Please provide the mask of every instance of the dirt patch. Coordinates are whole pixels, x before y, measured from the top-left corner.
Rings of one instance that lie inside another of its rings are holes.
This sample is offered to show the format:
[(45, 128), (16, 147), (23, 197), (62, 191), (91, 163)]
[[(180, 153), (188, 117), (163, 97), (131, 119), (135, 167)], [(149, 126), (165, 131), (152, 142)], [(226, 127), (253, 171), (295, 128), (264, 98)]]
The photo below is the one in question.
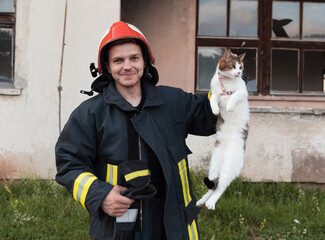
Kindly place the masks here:
[(292, 151), (292, 158), (293, 170), (291, 178), (291, 181), (296, 182), (308, 182), (321, 183), (325, 183), (325, 156), (320, 154), (316, 149), (308, 148), (300, 148)]
[(0, 179), (7, 179), (14, 178), (16, 175), (17, 171), (17, 167), (14, 163), (14, 160), (11, 161), (10, 159), (2, 160), (0, 158)]

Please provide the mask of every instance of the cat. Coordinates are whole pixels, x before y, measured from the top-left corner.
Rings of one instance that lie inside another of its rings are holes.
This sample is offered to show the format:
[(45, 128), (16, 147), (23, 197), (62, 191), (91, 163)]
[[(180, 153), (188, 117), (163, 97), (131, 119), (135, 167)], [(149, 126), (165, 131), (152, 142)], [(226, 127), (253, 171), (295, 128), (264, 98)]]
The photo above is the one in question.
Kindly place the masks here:
[(216, 143), (211, 156), (208, 178), (203, 179), (209, 189), (207, 193), (197, 202), (196, 206), (202, 206), (204, 203), (209, 210), (215, 210), (215, 204), (226, 189), (235, 178), (238, 177), (244, 165), (244, 157), (245, 145), (248, 132), (249, 113), (248, 94), (245, 82), (242, 78), (242, 75), (244, 66), (243, 61), (245, 53), (238, 56), (234, 54), (227, 48), (218, 62), (215, 74), (211, 80), (210, 103), (212, 112), (219, 117), (217, 125)]

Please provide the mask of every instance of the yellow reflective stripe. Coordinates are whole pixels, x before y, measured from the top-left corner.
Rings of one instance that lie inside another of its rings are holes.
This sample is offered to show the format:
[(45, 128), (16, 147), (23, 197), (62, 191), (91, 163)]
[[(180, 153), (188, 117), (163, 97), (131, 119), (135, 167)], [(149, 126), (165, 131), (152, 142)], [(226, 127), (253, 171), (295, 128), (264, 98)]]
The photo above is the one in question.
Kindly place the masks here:
[(118, 170), (118, 166), (114, 166), (116, 165), (112, 166), (113, 168), (113, 175), (114, 177), (113, 178), (112, 185), (117, 185)]
[(194, 219), (191, 225), (189, 224), (187, 224), (188, 228), (189, 238), (191, 240), (199, 240), (198, 232), (196, 222)]
[[(192, 199), (191, 198), (189, 186), (188, 175), (186, 161), (187, 160), (183, 159), (178, 163), (179, 172), (182, 184), (183, 195), (185, 204), (185, 207), (187, 207), (189, 203), (190, 203)], [(199, 240), (197, 225), (195, 220), (193, 220), (192, 224), (187, 224), (188, 231), (189, 237), (190, 240)]]
[(126, 175), (125, 176), (125, 180), (128, 181), (129, 181), (135, 178), (144, 176), (148, 176), (149, 174), (149, 170), (147, 169), (145, 170), (141, 170), (130, 173)]
[(113, 185), (117, 185), (118, 170), (118, 166), (116, 165), (107, 164), (107, 171), (106, 182), (107, 182)]
[(87, 210), (85, 206), (85, 201), (88, 191), (90, 187), (93, 182), (94, 181), (98, 178), (94, 176), (94, 177), (89, 178), (85, 184), (82, 192), (80, 202), (83, 207)]
[(86, 172), (87, 173), (83, 173), (79, 175), (76, 179), (74, 183), (73, 194), (74, 199), (77, 201), (78, 201), (77, 197), (78, 189), (79, 189), (79, 185), (81, 181), (84, 177), (89, 175), (93, 175), (93, 174)]
[(188, 177), (187, 172), (186, 160), (184, 159), (182, 159), (178, 164), (180, 177), (181, 179), (183, 194), (185, 205), (185, 207), (190, 203), (192, 199), (191, 198), (189, 187)]
[(211, 89), (208, 93), (208, 99), (212, 98), (211, 97)]
[(97, 179), (92, 173), (86, 172), (81, 174), (76, 178), (76, 179), (74, 183), (73, 194), (74, 199), (80, 203), (86, 209), (85, 205), (85, 201), (89, 188), (93, 181)]

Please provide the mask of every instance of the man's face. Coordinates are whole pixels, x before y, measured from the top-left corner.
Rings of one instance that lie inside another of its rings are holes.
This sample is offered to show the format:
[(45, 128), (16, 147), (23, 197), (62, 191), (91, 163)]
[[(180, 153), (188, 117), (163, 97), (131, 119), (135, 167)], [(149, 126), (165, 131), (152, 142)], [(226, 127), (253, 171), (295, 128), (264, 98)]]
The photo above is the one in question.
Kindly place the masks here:
[(143, 74), (145, 63), (142, 54), (140, 46), (134, 43), (124, 43), (126, 44), (116, 45), (111, 48), (108, 53), (108, 59), (109, 65), (108, 63), (107, 69), (114, 79), (117, 89), (123, 88), (127, 88), (140, 87), (140, 80)]

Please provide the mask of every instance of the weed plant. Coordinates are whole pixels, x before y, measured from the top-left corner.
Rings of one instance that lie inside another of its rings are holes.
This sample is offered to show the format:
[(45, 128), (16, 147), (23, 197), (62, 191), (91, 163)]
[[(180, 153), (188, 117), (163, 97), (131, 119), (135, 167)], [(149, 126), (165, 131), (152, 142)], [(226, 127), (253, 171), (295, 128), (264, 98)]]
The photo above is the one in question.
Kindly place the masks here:
[[(318, 190), (306, 189), (294, 184), (280, 182), (276, 183), (269, 183), (265, 182), (255, 183), (241, 179), (236, 179), (228, 188), (216, 204), (216, 210), (212, 211), (202, 207), (198, 220), (201, 240), (243, 240), (247, 239), (262, 240), (297, 240), (301, 239), (318, 240), (325, 240), (325, 192)], [(66, 189), (51, 180), (27, 179), (19, 181), (5, 181), (0, 184), (0, 240), (41, 239), (52, 240), (76, 240), (91, 239), (88, 234), (89, 222), (88, 214), (69, 194)], [(194, 193), (197, 198), (201, 197), (207, 190), (203, 183), (204, 171), (196, 171), (191, 174)]]

